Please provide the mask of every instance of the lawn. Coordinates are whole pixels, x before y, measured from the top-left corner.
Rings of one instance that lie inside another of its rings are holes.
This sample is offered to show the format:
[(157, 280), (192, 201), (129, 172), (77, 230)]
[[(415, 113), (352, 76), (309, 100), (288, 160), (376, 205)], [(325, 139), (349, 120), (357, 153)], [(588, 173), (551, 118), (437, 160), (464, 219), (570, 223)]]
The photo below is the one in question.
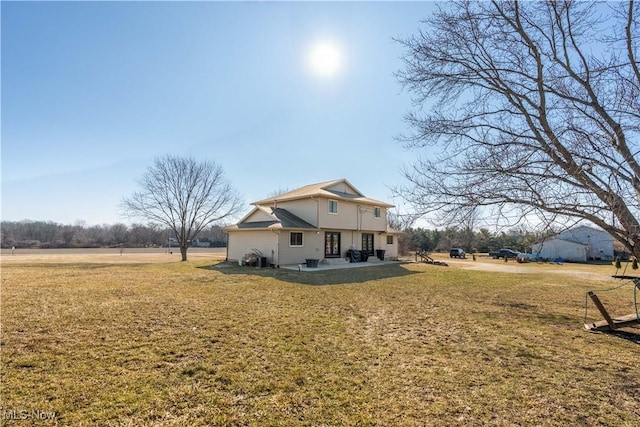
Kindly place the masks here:
[[(562, 266), (542, 267), (536, 272), (482, 271), (455, 264), (445, 267), (422, 264), (399, 264), (356, 269), (304, 272), (231, 266), (220, 269), (210, 257), (200, 256), (183, 264), (170, 257), (136, 255), (77, 258), (62, 255), (53, 260), (25, 257), (2, 257), (1, 404), (3, 425), (143, 426), (279, 426), (582, 425), (636, 426), (640, 424), (640, 346), (636, 329), (620, 335), (590, 333), (582, 330), (586, 290), (613, 287), (616, 282), (561, 273)], [(634, 297), (631, 286), (606, 295), (605, 302), (617, 310), (627, 310)], [(598, 271), (613, 275), (613, 266), (597, 266)], [(598, 319), (595, 309), (589, 306), (589, 316)]]

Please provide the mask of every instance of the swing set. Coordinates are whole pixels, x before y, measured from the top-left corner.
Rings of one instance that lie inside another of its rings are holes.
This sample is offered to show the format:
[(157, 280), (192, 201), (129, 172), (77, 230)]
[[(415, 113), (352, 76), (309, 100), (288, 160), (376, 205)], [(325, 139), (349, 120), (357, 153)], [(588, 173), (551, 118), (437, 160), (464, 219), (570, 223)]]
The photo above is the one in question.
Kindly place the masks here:
[[(640, 318), (638, 294), (640, 291), (640, 277), (623, 275), (613, 275), (614, 278), (627, 281), (626, 282), (614, 288), (596, 291), (601, 293), (615, 290), (630, 284), (634, 284), (634, 301), (635, 313), (619, 316), (611, 316), (604, 306), (595, 291), (588, 291), (585, 297), (585, 314), (584, 325), (585, 329), (591, 331), (612, 332), (619, 328), (632, 327), (640, 324)], [(588, 298), (590, 298), (604, 319), (593, 323), (587, 323), (587, 316)]]

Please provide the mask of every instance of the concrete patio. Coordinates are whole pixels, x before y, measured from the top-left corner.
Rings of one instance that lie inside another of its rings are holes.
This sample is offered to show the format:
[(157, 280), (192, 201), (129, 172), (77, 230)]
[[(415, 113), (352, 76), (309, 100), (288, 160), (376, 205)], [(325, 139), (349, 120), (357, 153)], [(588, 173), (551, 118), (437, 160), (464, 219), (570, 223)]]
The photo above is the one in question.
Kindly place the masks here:
[(324, 271), (329, 270), (353, 268), (359, 268), (402, 263), (399, 261), (394, 261), (388, 260), (382, 261), (375, 258), (365, 262), (356, 262), (352, 263), (345, 260), (340, 260), (339, 262), (325, 263), (320, 262), (316, 267), (307, 267), (306, 263), (290, 265), (281, 265), (280, 268), (304, 272)]

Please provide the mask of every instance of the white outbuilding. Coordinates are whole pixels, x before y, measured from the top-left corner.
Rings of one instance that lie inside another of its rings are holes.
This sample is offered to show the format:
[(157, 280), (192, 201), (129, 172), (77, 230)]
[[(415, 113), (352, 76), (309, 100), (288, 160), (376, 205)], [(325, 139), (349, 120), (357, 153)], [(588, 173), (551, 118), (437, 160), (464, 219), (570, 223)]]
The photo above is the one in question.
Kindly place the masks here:
[(613, 251), (613, 237), (605, 231), (586, 226), (581, 226), (567, 230), (543, 242), (532, 245), (532, 252), (537, 258), (560, 259), (568, 261), (583, 262), (590, 260), (613, 260), (614, 256)]

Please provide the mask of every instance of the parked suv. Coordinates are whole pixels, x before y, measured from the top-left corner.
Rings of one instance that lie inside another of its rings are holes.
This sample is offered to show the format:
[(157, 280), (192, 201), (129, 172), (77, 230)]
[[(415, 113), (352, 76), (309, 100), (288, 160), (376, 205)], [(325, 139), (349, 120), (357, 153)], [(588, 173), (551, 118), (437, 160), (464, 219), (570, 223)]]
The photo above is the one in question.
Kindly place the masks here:
[(464, 249), (459, 248), (452, 248), (450, 251), (450, 257), (453, 258), (466, 258)]
[(519, 252), (514, 251), (510, 249), (500, 249), (499, 251), (495, 251), (489, 252), (489, 256), (495, 259), (503, 258), (507, 259), (512, 258), (516, 258), (519, 254)]

